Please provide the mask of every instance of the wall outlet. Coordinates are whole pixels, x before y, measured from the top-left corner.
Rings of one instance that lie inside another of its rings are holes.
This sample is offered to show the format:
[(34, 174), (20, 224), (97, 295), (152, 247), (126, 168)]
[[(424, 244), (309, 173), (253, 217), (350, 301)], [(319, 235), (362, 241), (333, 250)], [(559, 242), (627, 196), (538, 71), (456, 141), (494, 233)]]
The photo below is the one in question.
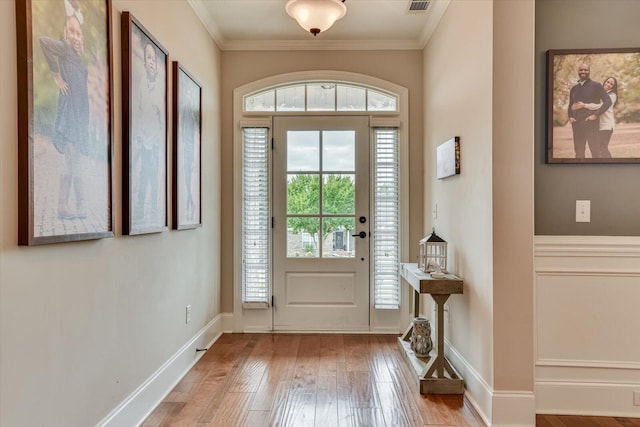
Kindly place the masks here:
[(191, 319), (191, 305), (187, 305), (185, 309), (185, 318), (186, 324), (189, 324)]
[(637, 390), (633, 392), (634, 404), (634, 406), (640, 406), (640, 390)]
[(435, 203), (433, 207), (432, 214), (434, 220), (438, 219), (437, 218), (437, 203)]

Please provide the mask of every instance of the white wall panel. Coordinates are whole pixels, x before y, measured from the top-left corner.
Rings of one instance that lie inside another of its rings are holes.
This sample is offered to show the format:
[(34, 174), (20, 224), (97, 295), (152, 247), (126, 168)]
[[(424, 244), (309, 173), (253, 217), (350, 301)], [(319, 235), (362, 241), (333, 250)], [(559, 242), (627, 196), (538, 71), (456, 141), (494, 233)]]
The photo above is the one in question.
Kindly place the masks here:
[(545, 413), (640, 416), (640, 406), (633, 406), (633, 390), (640, 390), (640, 238), (626, 237), (537, 236), (535, 252), (536, 275), (535, 286), (536, 346), (536, 412)]

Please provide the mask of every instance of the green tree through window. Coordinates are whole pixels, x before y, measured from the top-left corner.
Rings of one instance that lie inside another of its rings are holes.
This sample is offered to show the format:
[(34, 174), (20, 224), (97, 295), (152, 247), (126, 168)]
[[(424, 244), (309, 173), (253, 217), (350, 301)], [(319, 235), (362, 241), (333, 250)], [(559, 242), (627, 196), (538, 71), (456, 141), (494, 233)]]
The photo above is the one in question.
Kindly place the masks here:
[[(318, 217), (298, 216), (297, 215), (320, 215), (320, 176), (312, 174), (298, 174), (290, 176), (287, 189), (287, 200), (288, 226), (294, 234), (305, 232), (312, 236), (313, 241), (317, 244), (316, 239), (318, 232)], [(323, 214), (334, 215), (346, 215), (344, 216), (326, 218), (322, 223), (322, 236), (323, 240), (331, 233), (338, 230), (346, 230), (351, 233), (354, 228), (353, 216), (355, 212), (355, 184), (352, 175), (327, 175), (322, 187), (323, 201)]]

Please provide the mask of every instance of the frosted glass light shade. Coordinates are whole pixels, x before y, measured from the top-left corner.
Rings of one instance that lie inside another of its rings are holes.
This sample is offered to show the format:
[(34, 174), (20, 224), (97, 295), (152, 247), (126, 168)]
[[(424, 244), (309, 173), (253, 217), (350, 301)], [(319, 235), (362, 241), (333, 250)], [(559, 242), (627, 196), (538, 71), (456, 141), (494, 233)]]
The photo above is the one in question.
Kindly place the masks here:
[(289, 0), (285, 7), (287, 14), (296, 20), (301, 27), (315, 35), (328, 29), (339, 19), (341, 19), (346, 13), (346, 7), (341, 0)]

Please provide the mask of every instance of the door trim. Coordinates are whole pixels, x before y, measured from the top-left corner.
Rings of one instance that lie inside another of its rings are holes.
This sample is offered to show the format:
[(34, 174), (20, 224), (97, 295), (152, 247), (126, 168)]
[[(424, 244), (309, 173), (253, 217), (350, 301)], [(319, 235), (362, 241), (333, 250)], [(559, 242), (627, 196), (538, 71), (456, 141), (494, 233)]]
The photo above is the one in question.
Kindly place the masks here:
[[(242, 101), (245, 95), (260, 90), (287, 84), (315, 81), (334, 81), (363, 86), (392, 93), (398, 97), (398, 112), (330, 112), (326, 115), (370, 115), (370, 133), (373, 127), (393, 125), (399, 127), (400, 161), (400, 182), (401, 204), (400, 208), (401, 226), (401, 262), (409, 262), (409, 203), (408, 199), (409, 181), (409, 143), (409, 101), (407, 88), (388, 81), (364, 74), (336, 71), (319, 70), (281, 74), (258, 80), (236, 88), (233, 92), (234, 108), (233, 112), (234, 178), (234, 205), (233, 276), (232, 280), (233, 290), (233, 331), (238, 333), (243, 332), (267, 332), (271, 330), (251, 320), (256, 317), (252, 312), (269, 311), (270, 316), (270, 308), (257, 310), (243, 309), (242, 302), (242, 279), (240, 274), (242, 266), (241, 229), (242, 223), (239, 215), (242, 211), (241, 165), (242, 159), (242, 127), (254, 125), (271, 129), (272, 116), (287, 114), (274, 112), (258, 113), (244, 113)], [(369, 332), (380, 333), (399, 333), (410, 320), (411, 295), (404, 285), (401, 290), (401, 307), (397, 310), (375, 309), (370, 301), (370, 323)], [(318, 115), (318, 112), (296, 112), (296, 115)]]

